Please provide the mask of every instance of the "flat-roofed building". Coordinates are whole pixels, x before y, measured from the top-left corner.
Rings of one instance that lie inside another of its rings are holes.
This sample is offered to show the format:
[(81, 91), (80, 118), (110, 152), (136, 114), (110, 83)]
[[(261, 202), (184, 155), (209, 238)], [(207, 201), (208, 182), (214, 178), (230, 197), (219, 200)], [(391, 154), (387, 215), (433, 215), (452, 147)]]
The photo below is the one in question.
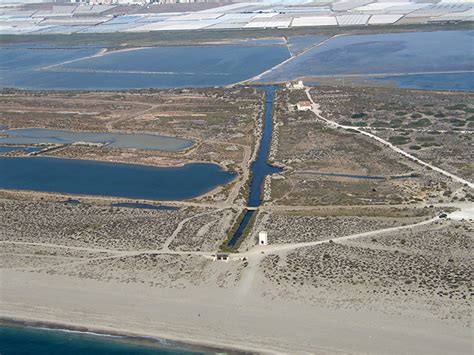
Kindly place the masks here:
[(312, 107), (311, 102), (307, 101), (301, 101), (296, 104), (298, 111), (307, 111), (312, 109)]

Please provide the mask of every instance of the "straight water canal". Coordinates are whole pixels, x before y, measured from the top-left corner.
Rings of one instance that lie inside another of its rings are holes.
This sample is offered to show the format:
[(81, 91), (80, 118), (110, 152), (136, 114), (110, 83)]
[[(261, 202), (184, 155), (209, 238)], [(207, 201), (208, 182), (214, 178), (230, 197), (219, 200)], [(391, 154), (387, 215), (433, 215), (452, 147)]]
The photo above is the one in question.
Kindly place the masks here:
[[(266, 97), (265, 104), (265, 111), (263, 133), (257, 158), (251, 167), (251, 174), (250, 190), (248, 206), (252, 208), (256, 208), (260, 206), (262, 199), (263, 189), (265, 177), (282, 171), (282, 169), (268, 164), (268, 157), (270, 148), (273, 129), (272, 120), (274, 93), (278, 86), (264, 86), (263, 89), (265, 92)], [(233, 248), (236, 246), (244, 231), (250, 222), (255, 211), (254, 209), (248, 209), (245, 214), (239, 226), (234, 234), (227, 244), (228, 247)]]

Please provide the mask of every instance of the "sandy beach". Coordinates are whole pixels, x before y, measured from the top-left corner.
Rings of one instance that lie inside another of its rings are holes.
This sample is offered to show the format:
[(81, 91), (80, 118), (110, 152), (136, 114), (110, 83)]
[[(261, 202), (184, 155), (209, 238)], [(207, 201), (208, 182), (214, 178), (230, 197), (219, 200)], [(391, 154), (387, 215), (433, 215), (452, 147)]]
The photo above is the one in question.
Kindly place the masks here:
[(42, 321), (82, 327), (105, 332), (119, 332), (134, 335), (153, 336), (199, 344), (236, 348), (243, 350), (272, 353), (279, 352), (284, 353), (307, 352), (320, 354), (331, 353), (351, 353), (404, 354), (408, 353), (439, 354), (470, 354), (471, 336), (469, 328), (432, 318), (424, 312), (405, 312), (401, 314), (389, 314), (367, 310), (351, 310), (321, 307), (305, 304), (308, 291), (302, 288), (300, 302), (265, 297), (265, 288), (260, 274), (256, 275), (250, 287), (234, 286), (226, 288), (188, 285), (184, 288), (157, 288), (135, 283), (131, 284), (98, 281), (60, 275), (10, 270), (2, 270), (2, 293), (1, 316), (21, 320)]

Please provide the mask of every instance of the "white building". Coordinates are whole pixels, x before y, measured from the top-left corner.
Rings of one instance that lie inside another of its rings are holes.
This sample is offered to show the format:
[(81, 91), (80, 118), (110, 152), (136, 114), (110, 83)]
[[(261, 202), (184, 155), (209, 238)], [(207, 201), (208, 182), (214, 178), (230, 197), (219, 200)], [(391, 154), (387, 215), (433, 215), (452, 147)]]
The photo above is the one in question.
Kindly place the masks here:
[(293, 89), (304, 89), (304, 85), (303, 81), (300, 80), (298, 81), (297, 82), (293, 84)]
[(258, 240), (258, 244), (261, 245), (267, 245), (268, 243), (268, 235), (266, 231), (260, 231), (259, 233)]
[(299, 89), (297, 90), (303, 89), (305, 88), (302, 80), (301, 80), (294, 82), (290, 82), (286, 83), (286, 87), (290, 89)]
[(300, 111), (306, 111), (311, 110), (312, 106), (311, 107), (311, 102), (307, 101), (301, 101), (297, 103), (297, 109)]

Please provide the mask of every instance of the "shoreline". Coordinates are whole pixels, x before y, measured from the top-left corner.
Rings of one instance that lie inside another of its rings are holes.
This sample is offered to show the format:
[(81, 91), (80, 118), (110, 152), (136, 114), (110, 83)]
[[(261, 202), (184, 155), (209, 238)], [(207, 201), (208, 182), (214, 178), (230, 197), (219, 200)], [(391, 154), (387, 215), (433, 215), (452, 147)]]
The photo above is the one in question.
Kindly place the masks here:
[(143, 345), (152, 348), (158, 348), (195, 351), (199, 351), (207, 353), (242, 354), (255, 353), (264, 353), (256, 349), (243, 349), (227, 345), (208, 342), (203, 340), (189, 339), (179, 339), (177, 335), (175, 336), (146, 333), (137, 333), (127, 329), (123, 329), (101, 326), (93, 326), (82, 324), (70, 323), (17, 316), (6, 316), (0, 313), (0, 327), (11, 328), (22, 328), (43, 331), (52, 331), (68, 333), (75, 333), (79, 335), (85, 335), (93, 337), (99, 337), (110, 338), (111, 341), (123, 342), (129, 344)]
[[(297, 352), (326, 353), (330, 350), (335, 353), (341, 353), (350, 348), (354, 354), (388, 354), (387, 348), (401, 354), (414, 350), (427, 354), (466, 353), (469, 345), (469, 329), (456, 322), (447, 322), (431, 315), (423, 308), (413, 313), (409, 310), (400, 314), (393, 309), (387, 313), (372, 307), (345, 309), (335, 305), (307, 303), (307, 298), (278, 297), (269, 304), (269, 300), (262, 292), (268, 291), (261, 282), (263, 275), (258, 272), (254, 276), (253, 265), (244, 278), (241, 284), (225, 288), (196, 286), (186, 282), (184, 288), (150, 287), (138, 283), (128, 284), (42, 273), (34, 274), (13, 269), (5, 270), (5, 295), (0, 306), (0, 320), (9, 319), (33, 325), (44, 324), (58, 328), (86, 331), (109, 335), (117, 335), (148, 340), (164, 339), (192, 345), (233, 350), (237, 353), (293, 353)], [(418, 310), (417, 301), (413, 300), (412, 307)], [(24, 293), (26, 284), (31, 292)], [(234, 269), (231, 263), (223, 265)], [(403, 343), (399, 343), (400, 338), (405, 339)], [(370, 338), (370, 342), (360, 340)]]

